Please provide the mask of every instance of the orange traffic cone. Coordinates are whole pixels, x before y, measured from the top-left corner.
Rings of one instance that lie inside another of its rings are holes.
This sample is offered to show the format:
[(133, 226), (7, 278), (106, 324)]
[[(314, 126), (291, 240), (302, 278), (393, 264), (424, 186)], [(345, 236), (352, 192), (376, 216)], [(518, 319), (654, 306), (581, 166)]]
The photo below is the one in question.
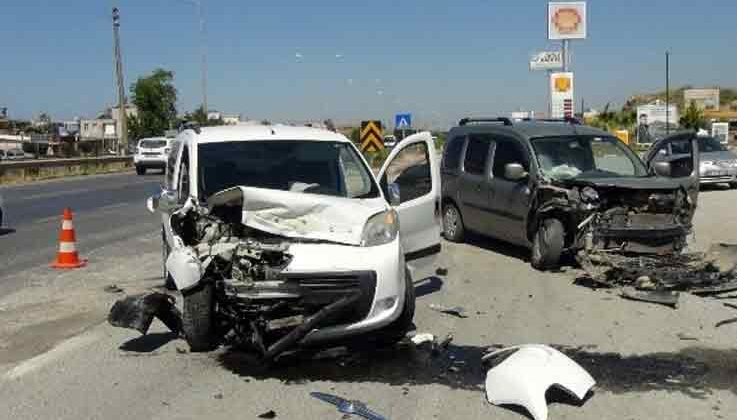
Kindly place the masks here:
[(50, 266), (54, 268), (62, 268), (67, 269), (83, 267), (87, 264), (87, 260), (80, 260), (76, 248), (76, 238), (73, 223), (71, 210), (65, 207), (63, 215), (62, 227), (59, 239), (59, 249), (56, 260)]

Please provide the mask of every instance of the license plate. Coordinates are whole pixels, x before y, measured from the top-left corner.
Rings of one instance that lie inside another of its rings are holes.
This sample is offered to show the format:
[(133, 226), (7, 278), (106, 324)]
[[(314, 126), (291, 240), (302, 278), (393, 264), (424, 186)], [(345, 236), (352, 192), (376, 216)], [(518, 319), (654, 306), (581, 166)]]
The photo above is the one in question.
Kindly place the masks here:
[(146, 152), (142, 154), (145, 156), (157, 156), (160, 154), (153, 152)]

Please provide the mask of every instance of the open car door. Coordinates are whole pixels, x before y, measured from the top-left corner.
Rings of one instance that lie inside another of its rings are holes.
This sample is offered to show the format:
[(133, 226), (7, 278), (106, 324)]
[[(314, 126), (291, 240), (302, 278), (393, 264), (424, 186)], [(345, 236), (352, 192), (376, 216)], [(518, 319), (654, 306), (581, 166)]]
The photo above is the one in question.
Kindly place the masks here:
[(693, 131), (681, 131), (655, 142), (649, 150), (646, 156), (646, 162), (651, 173), (672, 178), (678, 180), (688, 193), (689, 197), (695, 206), (698, 200), (699, 184), (699, 169), (700, 165), (697, 134)]
[(379, 173), (379, 182), (385, 196), (399, 214), (400, 235), (407, 262), (419, 262), (420, 258), (430, 256), (440, 252), (441, 217), (440, 212), (440, 176), (439, 165), (431, 133), (421, 132), (405, 138), (392, 150)]

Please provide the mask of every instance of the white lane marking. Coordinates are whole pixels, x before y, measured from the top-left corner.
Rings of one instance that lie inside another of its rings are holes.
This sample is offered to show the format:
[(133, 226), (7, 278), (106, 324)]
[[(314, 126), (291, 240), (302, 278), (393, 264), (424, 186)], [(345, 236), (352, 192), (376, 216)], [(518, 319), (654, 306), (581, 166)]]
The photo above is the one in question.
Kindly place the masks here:
[(6, 379), (14, 380), (33, 372), (61, 358), (66, 355), (92, 343), (100, 339), (102, 335), (100, 330), (89, 332), (73, 337), (62, 342), (50, 350), (21, 363), (5, 374)]
[[(93, 210), (89, 211), (85, 211), (78, 213), (74, 213), (77, 220), (81, 219), (85, 220), (86, 219), (94, 218), (96, 216), (101, 216), (101, 214), (96, 214), (99, 212), (104, 212), (128, 206), (136, 206), (137, 204), (129, 202), (125, 203), (121, 203), (113, 204), (97, 208)], [(38, 225), (47, 223), (51, 221), (58, 221), (63, 216), (57, 215), (35, 220), (32, 224), (34, 225)], [(141, 207), (145, 206), (145, 200), (141, 200)]]

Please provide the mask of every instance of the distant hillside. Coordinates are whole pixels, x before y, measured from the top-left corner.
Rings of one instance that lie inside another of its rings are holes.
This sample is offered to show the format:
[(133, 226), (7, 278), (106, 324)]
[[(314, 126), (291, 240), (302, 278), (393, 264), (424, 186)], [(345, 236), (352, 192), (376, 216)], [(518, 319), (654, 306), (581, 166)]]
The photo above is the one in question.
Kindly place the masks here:
[[(660, 100), (664, 102), (666, 98), (666, 94), (665, 90), (660, 92), (647, 94), (636, 94), (627, 99), (624, 105), (624, 109), (631, 109), (639, 105), (650, 103), (656, 100)], [(737, 89), (731, 88), (720, 88), (720, 106), (733, 108), (737, 107)], [(676, 89), (672, 89), (670, 93), (670, 101), (682, 108), (684, 104), (684, 91), (693, 88), (693, 86), (687, 85)]]

